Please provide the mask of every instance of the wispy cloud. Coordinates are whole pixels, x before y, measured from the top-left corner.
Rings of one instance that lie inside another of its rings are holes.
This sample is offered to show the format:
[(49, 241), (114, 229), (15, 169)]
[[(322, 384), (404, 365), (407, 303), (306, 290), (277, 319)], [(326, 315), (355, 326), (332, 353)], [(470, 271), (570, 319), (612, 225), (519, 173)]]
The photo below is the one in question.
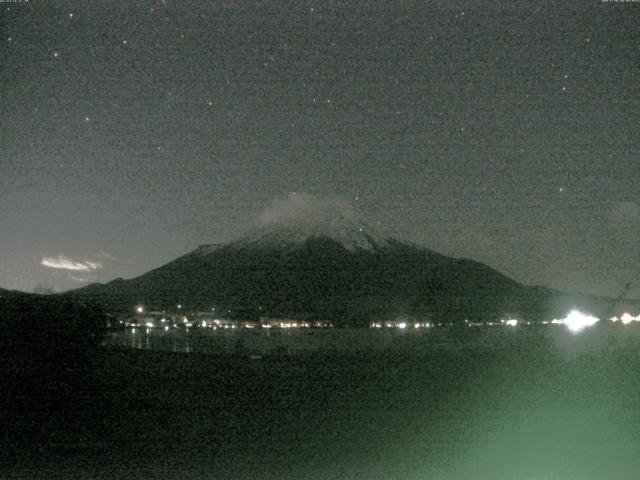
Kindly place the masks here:
[(344, 199), (304, 193), (292, 193), (287, 199), (274, 201), (267, 209), (263, 211), (260, 217), (261, 223), (265, 225), (304, 221), (317, 221), (328, 220), (339, 217), (345, 217), (354, 220), (357, 216), (354, 207)]
[(87, 278), (82, 278), (74, 275), (70, 275), (69, 278), (74, 281), (84, 283), (88, 282), (91, 279)]
[(72, 259), (63, 255), (59, 255), (56, 257), (42, 257), (41, 265), (49, 268), (88, 272), (103, 268), (100, 262), (84, 260), (83, 261)]
[(101, 258), (111, 260), (116, 260), (116, 258), (114, 256), (107, 252), (103, 250), (101, 250), (96, 256), (97, 258)]

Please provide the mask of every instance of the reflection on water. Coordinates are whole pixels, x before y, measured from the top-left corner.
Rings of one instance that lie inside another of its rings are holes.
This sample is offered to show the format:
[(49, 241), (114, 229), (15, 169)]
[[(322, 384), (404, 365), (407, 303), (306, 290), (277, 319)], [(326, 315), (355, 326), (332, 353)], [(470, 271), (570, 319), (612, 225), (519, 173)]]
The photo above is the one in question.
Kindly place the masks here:
[[(260, 330), (238, 329), (229, 330), (193, 329), (173, 329), (133, 328), (111, 334), (105, 342), (107, 346), (127, 347), (144, 350), (165, 351), (184, 353), (241, 354), (259, 355), (272, 353), (285, 354), (298, 354), (308, 352), (340, 352), (347, 353), (357, 351), (376, 352), (399, 349), (404, 350), (418, 350), (425, 347), (432, 347), (452, 349), (460, 348), (460, 335), (456, 330), (444, 328), (436, 330), (406, 331), (390, 329), (306, 329)], [(490, 342), (492, 337), (514, 336), (514, 332), (495, 331), (480, 333), (474, 331), (473, 340), (481, 344)]]
[(133, 349), (144, 350), (170, 351), (176, 353), (191, 353), (193, 350), (192, 343), (199, 344), (201, 347), (207, 346), (209, 347), (207, 351), (212, 353), (217, 351), (212, 342), (203, 341), (204, 337), (201, 334), (197, 340), (190, 331), (168, 331), (146, 328), (133, 328), (111, 334), (105, 342), (105, 345), (110, 346), (128, 347)]
[(577, 332), (560, 325), (506, 326), (462, 329), (445, 327), (416, 330), (386, 329), (243, 329), (214, 330), (197, 328), (187, 329), (132, 328), (110, 334), (105, 342), (106, 346), (127, 347), (140, 350), (165, 351), (179, 353), (241, 354), (260, 355), (272, 353), (285, 354), (296, 354), (312, 352), (333, 353), (402, 351), (417, 352), (436, 349), (456, 350), (472, 348), (491, 348), (513, 346), (521, 342), (550, 344), (558, 348), (558, 354), (571, 355), (587, 351), (610, 350), (629, 346), (640, 341), (640, 327), (610, 324), (596, 328)]

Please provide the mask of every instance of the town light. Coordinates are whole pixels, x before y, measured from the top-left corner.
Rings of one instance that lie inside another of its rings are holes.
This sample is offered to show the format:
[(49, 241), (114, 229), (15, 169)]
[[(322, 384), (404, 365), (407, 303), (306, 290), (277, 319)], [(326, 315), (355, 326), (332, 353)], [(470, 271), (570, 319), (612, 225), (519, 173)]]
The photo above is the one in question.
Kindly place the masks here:
[(624, 325), (626, 325), (632, 322), (636, 321), (640, 321), (640, 315), (635, 317), (628, 313), (624, 313), (621, 317), (621, 320)]
[(572, 332), (575, 333), (579, 332), (588, 327), (595, 325), (599, 320), (598, 318), (588, 315), (576, 310), (572, 310), (561, 322)]
[(136, 310), (136, 312), (140, 314), (144, 312), (144, 307), (140, 305), (138, 305), (135, 310)]

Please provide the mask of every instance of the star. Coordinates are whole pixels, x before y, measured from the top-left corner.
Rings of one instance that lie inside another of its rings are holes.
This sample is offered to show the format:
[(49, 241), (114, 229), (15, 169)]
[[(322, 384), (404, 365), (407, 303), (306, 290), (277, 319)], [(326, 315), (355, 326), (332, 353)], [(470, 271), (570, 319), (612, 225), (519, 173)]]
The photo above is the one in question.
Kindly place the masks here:
[(564, 192), (565, 188), (566, 187), (562, 186), (559, 188), (559, 192), (562, 193)]
[(69, 18), (73, 18), (74, 14), (73, 13), (69, 13), (68, 16)]
[(90, 121), (90, 117), (89, 116), (85, 116), (84, 118), (85, 122), (89, 122)]
[(53, 52), (53, 56), (54, 58), (58, 58), (59, 56), (59, 52)]

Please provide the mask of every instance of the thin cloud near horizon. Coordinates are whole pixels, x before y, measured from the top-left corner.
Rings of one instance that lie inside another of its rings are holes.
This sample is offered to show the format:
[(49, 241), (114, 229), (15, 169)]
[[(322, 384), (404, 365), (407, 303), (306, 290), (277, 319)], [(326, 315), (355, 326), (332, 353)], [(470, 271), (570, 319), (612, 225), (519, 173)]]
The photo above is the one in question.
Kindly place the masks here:
[(56, 257), (50, 257), (44, 256), (41, 261), (41, 265), (50, 268), (59, 269), (82, 272), (91, 272), (103, 268), (103, 263), (89, 260), (82, 261), (70, 258), (63, 255), (59, 255)]

